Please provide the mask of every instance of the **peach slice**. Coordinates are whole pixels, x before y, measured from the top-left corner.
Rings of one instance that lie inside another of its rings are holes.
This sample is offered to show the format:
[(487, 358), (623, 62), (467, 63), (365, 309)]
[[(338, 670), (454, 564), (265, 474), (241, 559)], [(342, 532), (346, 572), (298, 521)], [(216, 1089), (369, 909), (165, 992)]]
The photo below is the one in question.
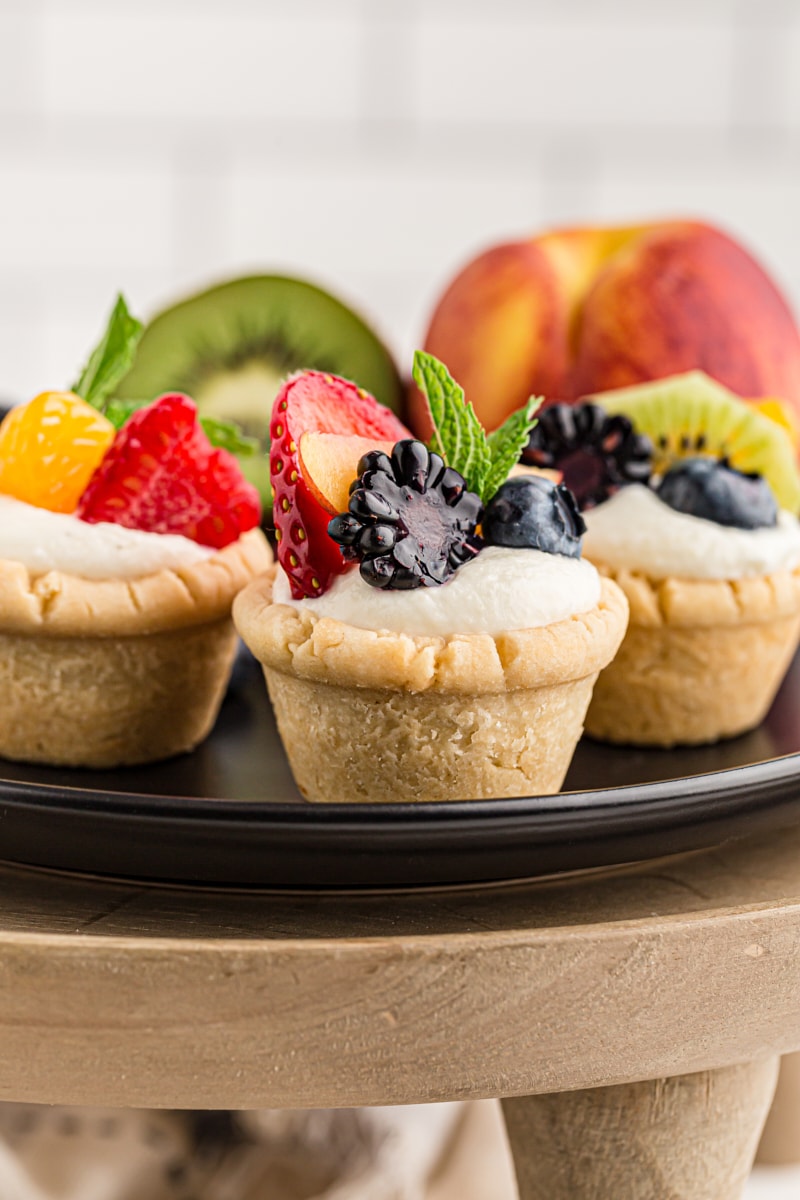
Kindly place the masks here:
[(359, 461), (368, 451), (379, 450), (390, 455), (394, 442), (367, 437), (308, 431), (301, 435), (298, 448), (298, 461), (300, 473), (313, 497), (324, 509), (333, 515), (347, 511), (350, 485), (357, 478)]

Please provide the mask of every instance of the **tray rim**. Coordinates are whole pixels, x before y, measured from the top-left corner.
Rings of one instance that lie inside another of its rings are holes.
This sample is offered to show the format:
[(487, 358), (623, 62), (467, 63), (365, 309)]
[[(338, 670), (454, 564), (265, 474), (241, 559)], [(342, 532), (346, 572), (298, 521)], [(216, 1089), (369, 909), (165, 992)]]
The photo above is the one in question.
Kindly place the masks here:
[[(688, 795), (700, 795), (707, 799), (723, 793), (746, 794), (749, 788), (776, 788), (796, 777), (800, 789), (800, 750), (751, 763), (642, 783), (563, 791), (551, 794), (438, 802), (318, 803), (303, 801), (291, 803), (129, 791), (7, 779), (0, 773), (0, 803), (43, 803), (49, 811), (60, 810), (67, 813), (101, 811), (104, 816), (137, 816), (149, 822), (163, 818), (191, 823), (201, 819), (215, 823), (263, 821), (290, 826), (311, 822), (315, 827), (370, 824), (370, 818), (386, 825), (407, 823), (411, 818), (421, 817), (427, 828), (476, 818), (481, 821), (498, 816), (531, 815), (529, 806), (552, 815), (581, 811), (587, 818), (605, 807), (624, 809), (646, 802), (655, 806), (685, 801)], [(698, 791), (697, 781), (707, 781)]]

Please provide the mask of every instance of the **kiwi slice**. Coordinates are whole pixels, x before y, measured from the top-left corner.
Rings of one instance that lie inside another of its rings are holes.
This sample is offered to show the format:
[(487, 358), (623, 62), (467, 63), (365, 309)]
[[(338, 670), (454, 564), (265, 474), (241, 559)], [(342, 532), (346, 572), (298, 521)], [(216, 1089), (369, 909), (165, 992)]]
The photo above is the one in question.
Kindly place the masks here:
[(167, 391), (180, 391), (192, 396), (203, 416), (237, 421), (245, 433), (258, 439), (263, 453), (239, 459), (246, 476), (259, 488), (265, 508), (271, 507), (267, 453), (269, 421), (273, 399), (285, 377), (297, 369), (316, 369), (349, 378), (372, 393), (376, 399), (400, 414), (404, 396), (403, 385), (390, 353), (370, 327), (338, 299), (306, 281), (284, 276), (268, 275), (234, 279), (189, 297), (155, 316), (143, 333), (133, 367), (115, 393), (121, 399), (148, 400)]
[(678, 459), (703, 455), (727, 459), (738, 471), (761, 474), (771, 487), (780, 507), (794, 513), (800, 508), (800, 477), (792, 443), (785, 429), (699, 370), (591, 396), (610, 413), (621, 413), (629, 417), (638, 431), (649, 436), (654, 445), (654, 473), (661, 474)]

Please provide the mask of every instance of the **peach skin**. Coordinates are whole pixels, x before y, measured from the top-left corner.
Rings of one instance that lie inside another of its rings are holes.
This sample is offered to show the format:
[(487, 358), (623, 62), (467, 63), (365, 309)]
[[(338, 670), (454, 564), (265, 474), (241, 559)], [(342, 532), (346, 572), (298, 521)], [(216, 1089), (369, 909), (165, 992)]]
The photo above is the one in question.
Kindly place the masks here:
[[(452, 282), (435, 308), (424, 347), (444, 361), (463, 387), (485, 425), (492, 429), (531, 394), (566, 400), (697, 368), (749, 399), (769, 397), (786, 401), (800, 415), (800, 337), (790, 309), (771, 279), (744, 248), (717, 228), (696, 221), (680, 220), (628, 227), (566, 229), (490, 249), (471, 262)], [(421, 434), (425, 432), (420, 399), (411, 395), (411, 416)]]

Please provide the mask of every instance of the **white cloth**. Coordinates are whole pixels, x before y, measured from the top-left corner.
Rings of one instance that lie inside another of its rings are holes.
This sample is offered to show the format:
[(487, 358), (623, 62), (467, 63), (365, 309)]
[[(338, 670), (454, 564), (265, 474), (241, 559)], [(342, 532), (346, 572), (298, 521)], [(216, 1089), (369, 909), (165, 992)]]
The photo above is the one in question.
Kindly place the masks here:
[(5, 1200), (421, 1200), (430, 1176), (448, 1144), (463, 1106), (457, 1104), (345, 1110), (269, 1111), (212, 1114), (54, 1107), (0, 1103), (0, 1199)]

